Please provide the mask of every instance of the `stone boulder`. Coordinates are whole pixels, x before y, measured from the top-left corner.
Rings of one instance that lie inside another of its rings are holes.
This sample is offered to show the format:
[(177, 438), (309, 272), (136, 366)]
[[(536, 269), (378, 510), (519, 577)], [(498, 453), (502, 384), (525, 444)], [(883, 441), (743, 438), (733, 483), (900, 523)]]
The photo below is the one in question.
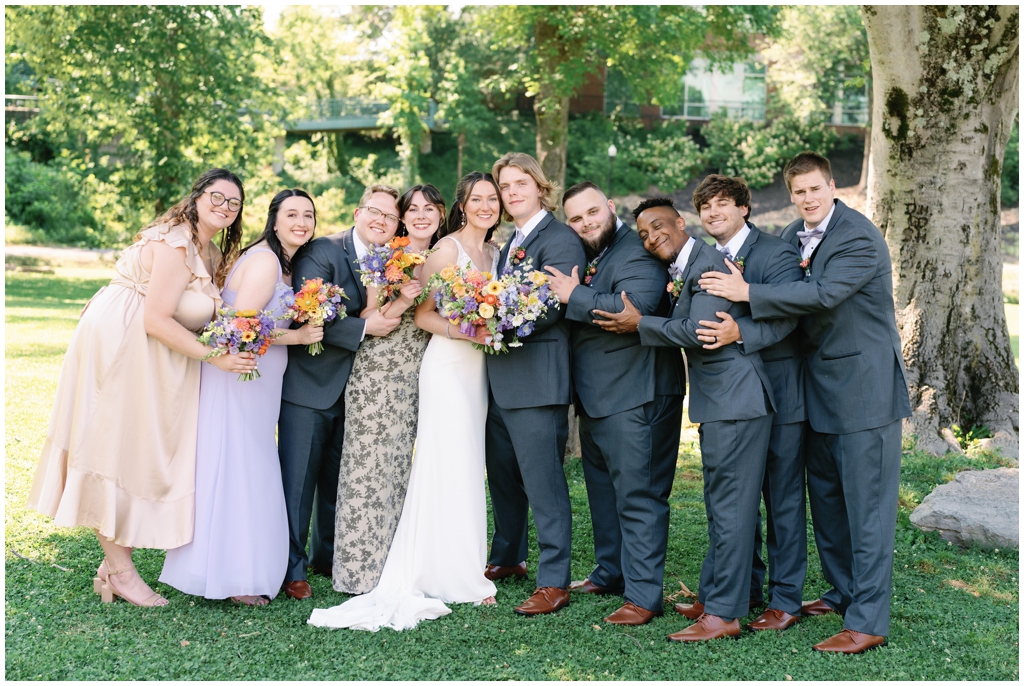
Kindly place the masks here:
[(923, 500), (910, 516), (911, 523), (925, 531), (939, 531), (942, 538), (962, 546), (973, 544), (988, 548), (1017, 548), (1019, 543), (1019, 471), (1016, 467), (959, 472), (954, 481), (939, 486)]

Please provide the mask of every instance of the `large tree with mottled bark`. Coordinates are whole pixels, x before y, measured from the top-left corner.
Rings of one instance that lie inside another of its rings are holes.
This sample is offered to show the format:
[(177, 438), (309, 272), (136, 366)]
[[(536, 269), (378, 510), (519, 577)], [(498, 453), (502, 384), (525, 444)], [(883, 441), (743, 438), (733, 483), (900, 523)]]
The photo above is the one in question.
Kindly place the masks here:
[(489, 8), (485, 25), (494, 32), (494, 49), (517, 48), (519, 58), (492, 82), (504, 91), (523, 87), (533, 97), (537, 126), (536, 155), (547, 177), (564, 185), (570, 98), (601, 65), (619, 70), (634, 87), (634, 97), (641, 103), (665, 104), (677, 102), (682, 88), (682, 77), (694, 56), (701, 50), (716, 63), (729, 63), (753, 51), (752, 36), (773, 32), (778, 8), (767, 6), (685, 5), (618, 5), (528, 6), (502, 5)]
[(1000, 251), (1000, 175), (1004, 153), (1018, 109), (1019, 7), (1007, 6), (864, 6), (863, 13), (869, 41), (873, 76), (872, 149), (868, 187), (868, 214), (884, 233), (892, 256), (895, 301), (914, 412), (904, 429), (917, 435), (919, 446), (936, 454), (959, 449), (950, 427), (987, 427), (995, 434), (988, 444), (1016, 457), (1018, 446), (1019, 375), (1011, 347), (1001, 292), (1002, 257)]

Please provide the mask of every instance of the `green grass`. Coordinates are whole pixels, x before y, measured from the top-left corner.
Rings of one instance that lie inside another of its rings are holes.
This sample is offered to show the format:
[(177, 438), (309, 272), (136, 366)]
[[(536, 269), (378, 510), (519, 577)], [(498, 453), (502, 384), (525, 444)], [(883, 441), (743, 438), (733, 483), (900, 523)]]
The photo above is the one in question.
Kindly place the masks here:
[[(24, 506), (44, 436), (63, 353), (85, 300), (109, 278), (110, 271), (57, 269), (57, 274), (7, 273), (5, 649), (7, 679), (278, 679), (301, 680), (388, 679), (689, 679), (1018, 679), (1018, 551), (961, 550), (910, 526), (908, 519), (913, 504), (960, 469), (998, 466), (1003, 462), (992, 454), (933, 458), (911, 450), (905, 451), (895, 560), (891, 631), (888, 646), (853, 657), (816, 654), (809, 647), (842, 629), (839, 616), (811, 617), (780, 635), (746, 634), (739, 640), (697, 645), (669, 644), (664, 636), (689, 624), (666, 604), (667, 614), (642, 627), (613, 627), (600, 621), (621, 602), (615, 597), (574, 597), (570, 606), (554, 615), (525, 619), (510, 611), (531, 592), (533, 579), (499, 583), (496, 607), (454, 606), (452, 614), (411, 631), (373, 633), (316, 629), (304, 624), (313, 607), (328, 607), (343, 600), (324, 578), (313, 577), (314, 600), (300, 603), (280, 598), (264, 608), (248, 608), (191, 597), (156, 583), (171, 604), (161, 609), (138, 609), (121, 601), (103, 606), (91, 592), (91, 579), (101, 554), (92, 532), (58, 527)], [(688, 440), (681, 447), (675, 484), (665, 584), (667, 594), (679, 590), (679, 581), (696, 591), (700, 562), (707, 543), (698, 452)], [(580, 461), (567, 463), (574, 514), (573, 578), (583, 578), (594, 565), (589, 515)], [(826, 589), (809, 529), (810, 550), (805, 599), (815, 598)], [(144, 579), (157, 579), (164, 553), (139, 550), (135, 557)], [(536, 570), (536, 544), (531, 541), (530, 569)]]

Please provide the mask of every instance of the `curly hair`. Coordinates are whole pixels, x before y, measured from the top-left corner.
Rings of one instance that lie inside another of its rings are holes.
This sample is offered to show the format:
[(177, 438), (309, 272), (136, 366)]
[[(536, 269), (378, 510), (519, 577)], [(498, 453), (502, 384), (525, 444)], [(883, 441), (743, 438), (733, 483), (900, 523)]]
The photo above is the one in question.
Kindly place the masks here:
[[(205, 172), (198, 177), (188, 195), (170, 208), (162, 215), (146, 226), (143, 230), (160, 224), (185, 225), (190, 227), (193, 243), (200, 249), (198, 230), (198, 214), (196, 202), (209, 186), (219, 180), (228, 180), (239, 188), (242, 204), (245, 199), (245, 189), (239, 177), (231, 171), (221, 168), (214, 168)], [(240, 207), (235, 219), (221, 234), (220, 246), (222, 258), (213, 275), (213, 279), (218, 288), (223, 288), (224, 282), (232, 264), (238, 255), (238, 251), (242, 238), (242, 212)], [(141, 231), (133, 240), (138, 241), (141, 237)]]

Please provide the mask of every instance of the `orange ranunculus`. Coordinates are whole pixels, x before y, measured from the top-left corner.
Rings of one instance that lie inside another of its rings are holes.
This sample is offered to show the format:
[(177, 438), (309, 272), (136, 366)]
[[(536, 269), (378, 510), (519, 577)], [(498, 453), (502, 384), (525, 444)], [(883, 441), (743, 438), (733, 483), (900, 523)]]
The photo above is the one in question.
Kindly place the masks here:
[(484, 302), (488, 303), (488, 304), (494, 306), (497, 302), (497, 296), (490, 294), (484, 295)]
[(385, 270), (385, 278), (390, 282), (394, 283), (402, 280), (403, 273), (401, 267), (390, 263)]
[(407, 247), (410, 243), (410, 239), (407, 237), (399, 237), (395, 236), (389, 243), (389, 247), (394, 248)]
[(232, 325), (236, 328), (241, 331), (248, 331), (251, 329), (251, 325), (248, 319), (241, 317), (237, 317), (232, 321)]

